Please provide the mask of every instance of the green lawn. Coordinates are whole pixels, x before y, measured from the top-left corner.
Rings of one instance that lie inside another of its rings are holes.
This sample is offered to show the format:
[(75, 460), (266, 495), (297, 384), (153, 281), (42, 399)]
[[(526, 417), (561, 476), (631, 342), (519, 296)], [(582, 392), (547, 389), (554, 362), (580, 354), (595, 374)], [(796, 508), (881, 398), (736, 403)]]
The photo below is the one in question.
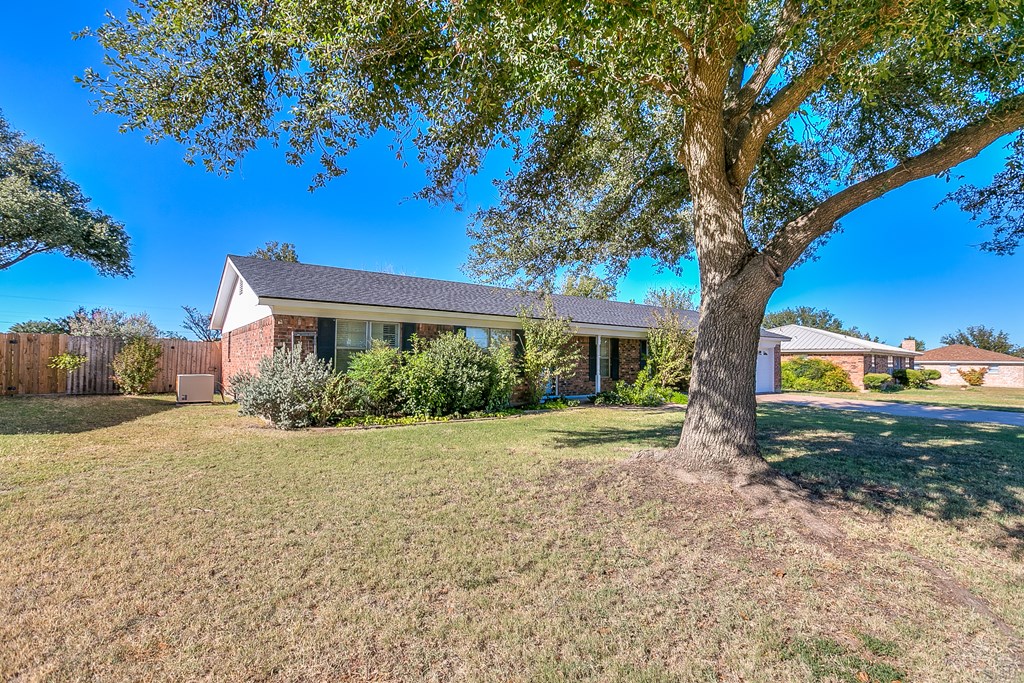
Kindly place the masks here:
[[(1018, 412), (1024, 412), (1024, 389), (989, 387), (950, 387), (934, 386), (928, 389), (907, 389), (897, 392), (860, 392), (856, 394), (816, 394), (827, 396), (886, 401), (928, 404)], [(804, 393), (802, 392), (785, 392), (789, 393)]]
[(782, 471), (808, 489), (845, 538), (825, 543), (783, 515), (750, 508), (725, 489), (684, 485), (650, 466), (627, 464), (632, 451), (675, 442), (681, 411), (592, 408), (497, 421), (435, 424), (382, 430), (279, 432), (260, 427), (226, 405), (177, 407), (165, 398), (0, 399), (0, 680), (51, 680), (632, 681), (1021, 681), (1024, 659), (1024, 430), (1001, 426), (931, 422), (780, 406), (762, 407), (763, 449)]

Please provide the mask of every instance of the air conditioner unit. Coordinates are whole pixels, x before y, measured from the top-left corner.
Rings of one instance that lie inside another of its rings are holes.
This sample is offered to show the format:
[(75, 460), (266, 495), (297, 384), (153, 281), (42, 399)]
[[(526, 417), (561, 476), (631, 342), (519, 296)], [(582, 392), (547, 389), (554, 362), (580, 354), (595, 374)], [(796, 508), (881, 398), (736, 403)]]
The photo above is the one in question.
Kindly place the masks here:
[(214, 393), (214, 374), (178, 374), (177, 379), (177, 402), (182, 404), (193, 403), (212, 403)]

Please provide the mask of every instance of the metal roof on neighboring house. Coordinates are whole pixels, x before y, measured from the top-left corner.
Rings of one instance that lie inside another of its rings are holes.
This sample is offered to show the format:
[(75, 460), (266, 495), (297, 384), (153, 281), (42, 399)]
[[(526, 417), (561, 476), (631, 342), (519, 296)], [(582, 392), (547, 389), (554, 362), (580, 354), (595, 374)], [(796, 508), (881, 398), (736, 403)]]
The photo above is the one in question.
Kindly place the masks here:
[[(522, 307), (531, 308), (540, 301), (538, 295), (507, 288), (383, 273), (231, 255), (227, 258), (258, 297), (309, 302), (364, 305), (460, 313), (516, 317)], [(552, 299), (558, 314), (578, 323), (643, 328), (651, 326), (653, 315), (660, 307), (632, 303), (554, 294)], [(696, 327), (698, 316), (697, 311), (680, 310), (680, 315), (684, 322)], [(761, 332), (764, 337), (779, 338), (776, 334)]]
[(919, 352), (863, 339), (830, 331), (793, 324), (772, 328), (771, 332), (778, 333), (791, 338), (781, 344), (781, 352), (786, 353), (845, 352), (858, 352), (881, 353), (888, 355), (919, 356)]
[(961, 344), (954, 344), (926, 351), (915, 361), (919, 362), (933, 362), (970, 363), (974, 362), (987, 363), (1024, 363), (1024, 358)]

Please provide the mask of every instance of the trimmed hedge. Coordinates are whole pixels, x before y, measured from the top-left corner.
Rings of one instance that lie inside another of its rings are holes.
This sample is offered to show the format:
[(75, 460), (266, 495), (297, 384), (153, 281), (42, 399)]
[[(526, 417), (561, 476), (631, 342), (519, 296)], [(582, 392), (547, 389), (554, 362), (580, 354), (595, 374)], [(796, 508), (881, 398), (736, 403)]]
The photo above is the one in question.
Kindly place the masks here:
[(797, 358), (782, 363), (782, 389), (787, 390), (829, 392), (852, 392), (856, 390), (848, 374), (844, 369), (833, 363), (825, 360), (812, 358)]
[(941, 375), (935, 370), (922, 371), (911, 369), (896, 370), (893, 374), (893, 379), (901, 385), (910, 388), (929, 388), (931, 385), (930, 379), (936, 379)]
[(900, 384), (890, 375), (886, 373), (867, 373), (863, 379), (865, 388), (872, 391), (892, 391), (900, 389)]

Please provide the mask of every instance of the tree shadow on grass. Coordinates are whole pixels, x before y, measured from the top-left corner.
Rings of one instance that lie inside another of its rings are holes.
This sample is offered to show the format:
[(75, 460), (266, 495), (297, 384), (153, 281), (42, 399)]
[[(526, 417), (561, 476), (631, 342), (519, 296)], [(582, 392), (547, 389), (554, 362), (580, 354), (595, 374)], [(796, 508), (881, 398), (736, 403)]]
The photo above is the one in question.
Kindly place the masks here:
[(0, 397), (0, 435), (35, 434), (76, 434), (118, 425), (130, 421), (176, 408), (173, 398), (153, 396), (15, 396), (11, 397)]
[[(884, 513), (907, 511), (943, 520), (954, 520), (972, 517), (1024, 517), (1024, 429), (1009, 426), (895, 417), (873, 414), (774, 406), (761, 409), (759, 438), (765, 457), (787, 477), (823, 499), (851, 501)], [(1020, 518), (1005, 528), (1010, 537), (1024, 532), (1017, 528)]]

